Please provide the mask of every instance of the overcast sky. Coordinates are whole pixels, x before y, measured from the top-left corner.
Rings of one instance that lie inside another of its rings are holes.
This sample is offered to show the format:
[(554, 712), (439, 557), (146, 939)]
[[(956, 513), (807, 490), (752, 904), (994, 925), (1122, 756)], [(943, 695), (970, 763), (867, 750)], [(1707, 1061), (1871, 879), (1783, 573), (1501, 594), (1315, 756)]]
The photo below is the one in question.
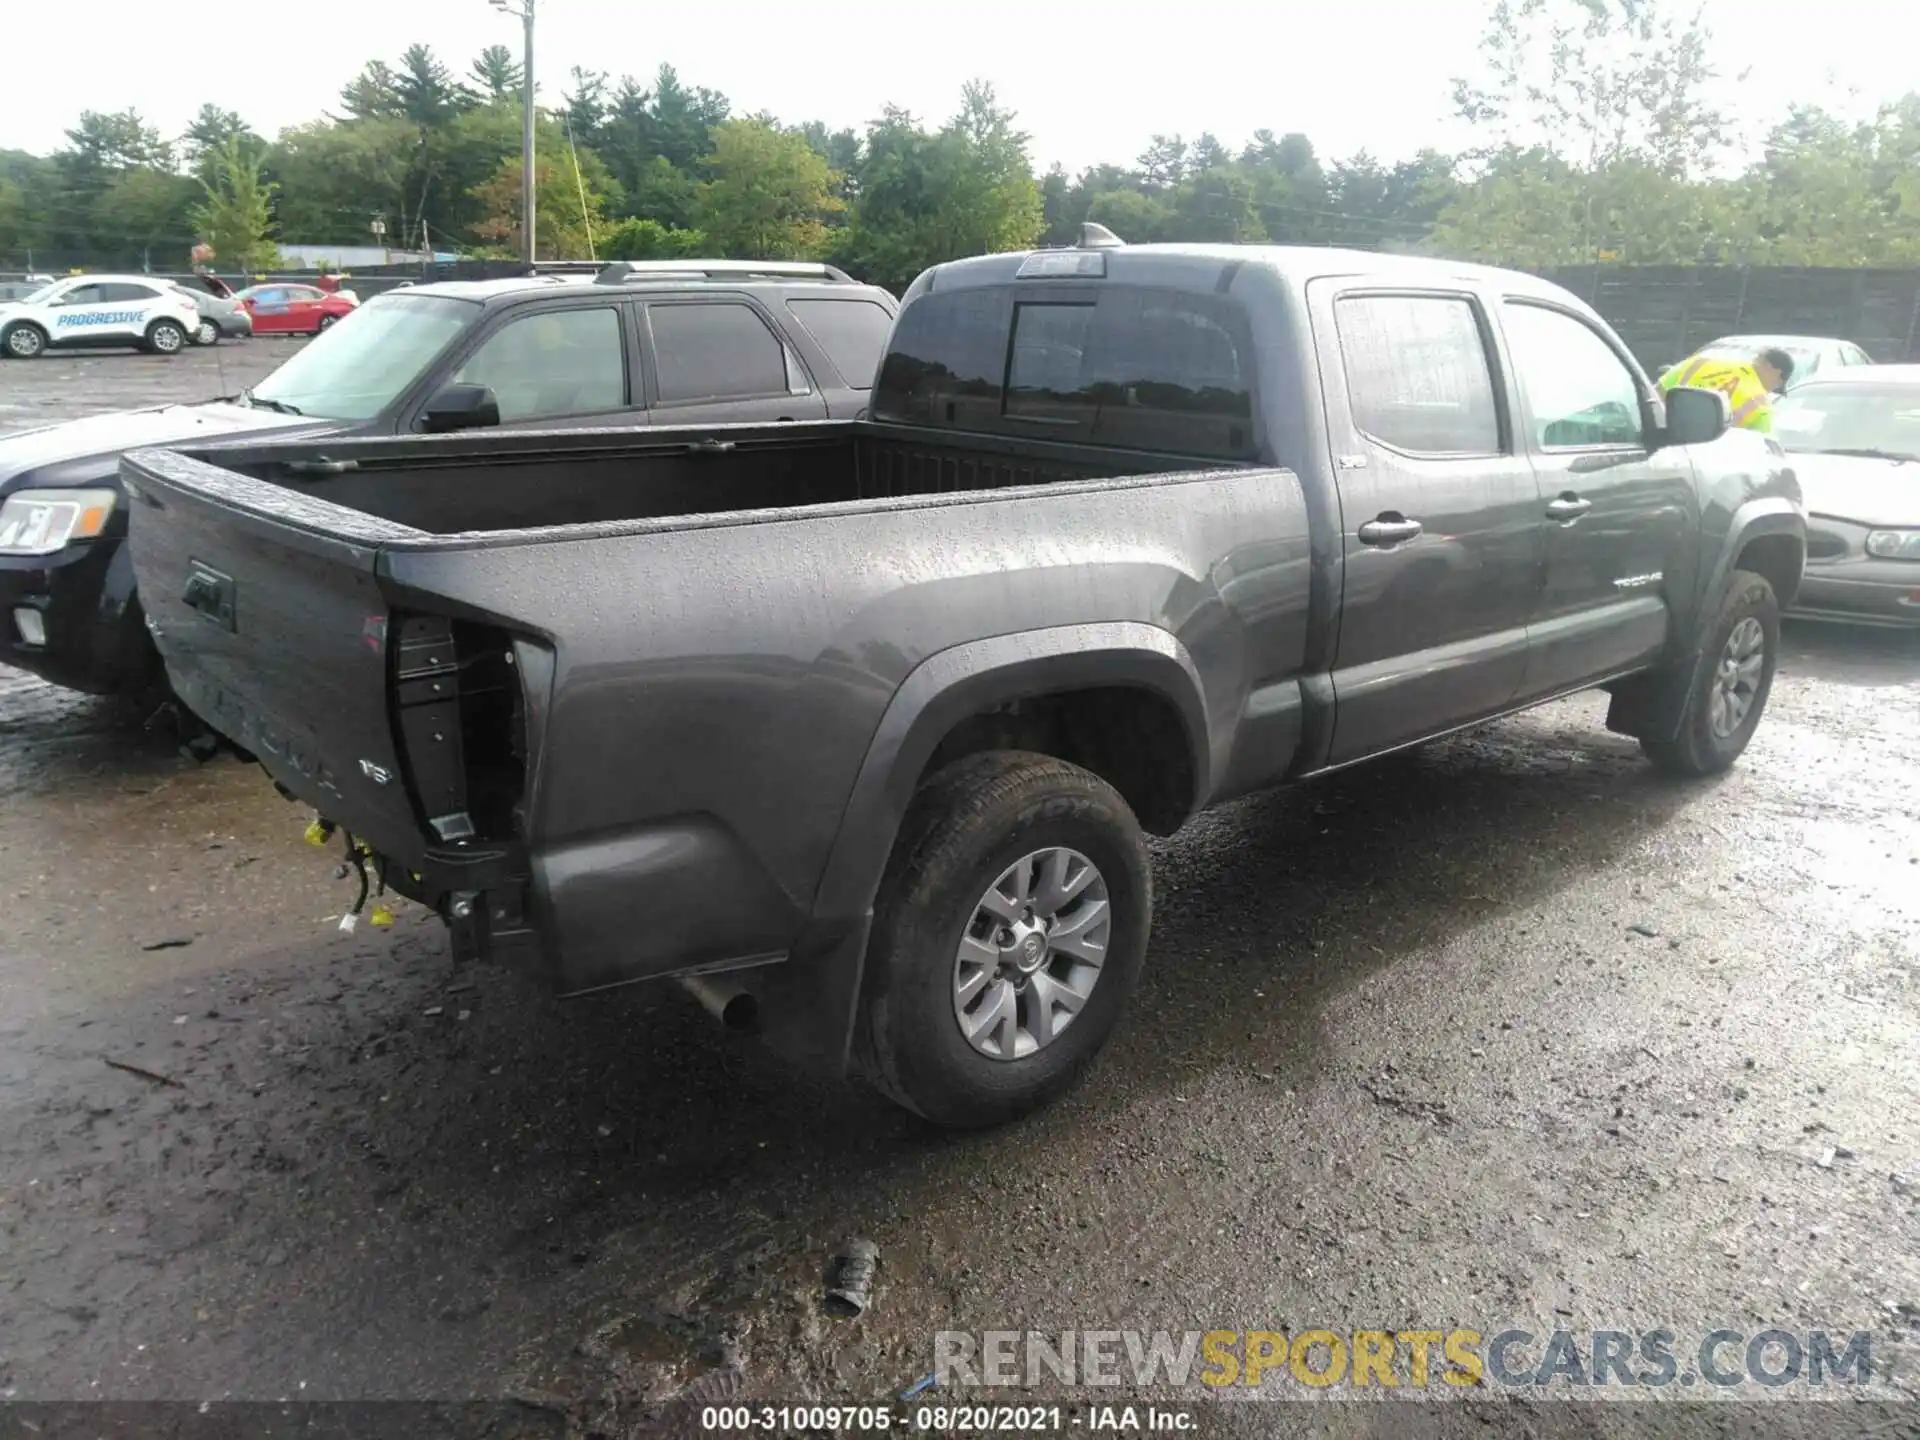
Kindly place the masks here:
[[(1213, 133), (1235, 148), (1257, 127), (1307, 132), (1325, 157), (1366, 149), (1387, 160), (1460, 141), (1448, 104), (1450, 78), (1473, 65), (1482, 0), (1179, 0), (1175, 3), (978, 0), (840, 0), (825, 5), (769, 4), (745, 0), (539, 0), (536, 66), (544, 101), (556, 103), (574, 65), (645, 77), (669, 61), (687, 82), (724, 91), (738, 110), (859, 127), (892, 102), (935, 121), (952, 112), (965, 79), (987, 77), (1032, 134), (1037, 165), (1131, 161), (1153, 133)], [(460, 72), (487, 43), (521, 44), (520, 24), (478, 0), (329, 0), (323, 7), (272, 7), (159, 24), (157, 46), (116, 41), (71, 49), (73, 11), (11, 0), (7, 22), (7, 102), (0, 110), (0, 146), (49, 152), (82, 110), (134, 108), (172, 137), (205, 100), (237, 111), (266, 135), (332, 108), (341, 85), (370, 58), (394, 59), (412, 41), (429, 43)], [(1753, 70), (1740, 95), (1763, 121), (1795, 98), (1832, 101), (1838, 79), (1874, 102), (1919, 84), (1897, 17), (1911, 0), (1749, 0), (1723, 10), (1717, 42), (1723, 71)]]

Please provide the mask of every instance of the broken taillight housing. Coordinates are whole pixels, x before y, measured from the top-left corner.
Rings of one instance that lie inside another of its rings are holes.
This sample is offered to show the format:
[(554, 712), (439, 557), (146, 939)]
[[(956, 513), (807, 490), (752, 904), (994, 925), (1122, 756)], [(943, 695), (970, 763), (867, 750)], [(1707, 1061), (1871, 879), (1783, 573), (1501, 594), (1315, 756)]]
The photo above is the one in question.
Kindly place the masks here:
[(428, 832), (440, 843), (516, 841), (525, 838), (524, 807), (528, 768), (525, 697), (514, 655), (514, 636), (498, 627), (426, 614), (395, 612), (387, 624), (390, 685), (396, 733), (410, 795)]

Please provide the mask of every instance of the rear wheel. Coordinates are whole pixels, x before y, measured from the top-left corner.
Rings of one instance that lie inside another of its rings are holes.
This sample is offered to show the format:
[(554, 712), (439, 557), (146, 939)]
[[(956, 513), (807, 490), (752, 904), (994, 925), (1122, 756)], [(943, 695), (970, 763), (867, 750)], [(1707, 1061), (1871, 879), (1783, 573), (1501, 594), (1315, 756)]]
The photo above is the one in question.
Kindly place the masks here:
[(37, 358), (47, 349), (47, 336), (39, 327), (30, 323), (18, 323), (5, 330), (4, 335), (0, 335), (0, 352), (12, 358), (27, 359)]
[(1719, 773), (1729, 768), (1749, 744), (1766, 706), (1777, 665), (1780, 633), (1779, 603), (1769, 582), (1760, 574), (1736, 570), (1721, 610), (1706, 640), (1703, 657), (1678, 734), (1671, 740), (1641, 740), (1642, 749), (1659, 769), (1680, 777), (1699, 777)]
[(155, 353), (169, 356), (177, 353), (187, 344), (187, 331), (179, 322), (169, 319), (161, 319), (154, 322), (146, 332), (145, 341), (148, 348)]
[(219, 327), (211, 318), (201, 317), (191, 338), (193, 344), (199, 346), (209, 346), (217, 344), (222, 336)]
[(1006, 1121), (1043, 1103), (1065, 1090), (1114, 1029), (1141, 970), (1151, 918), (1151, 881), (1144, 837), (1127, 803), (1099, 777), (1058, 759), (1024, 752), (996, 752), (963, 759), (926, 781), (912, 804), (880, 889), (869, 955), (861, 1050), (867, 1078), (898, 1103), (938, 1124), (969, 1129)]
[(320, 317), (316, 334), (323, 332), (335, 324), (339, 317), (329, 314)]

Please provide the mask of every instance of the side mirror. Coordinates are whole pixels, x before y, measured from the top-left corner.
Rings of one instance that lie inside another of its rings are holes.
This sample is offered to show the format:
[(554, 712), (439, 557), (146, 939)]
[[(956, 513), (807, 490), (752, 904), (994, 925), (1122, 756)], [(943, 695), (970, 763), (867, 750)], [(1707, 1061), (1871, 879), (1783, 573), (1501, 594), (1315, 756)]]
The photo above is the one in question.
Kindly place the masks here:
[(1670, 445), (1693, 445), (1710, 443), (1725, 434), (1730, 427), (1731, 414), (1726, 396), (1718, 391), (1678, 385), (1665, 394), (1666, 421), (1663, 442)]
[(492, 427), (501, 424), (497, 398), (491, 388), (483, 385), (461, 383), (447, 386), (429, 402), (422, 417), (421, 429), (427, 433), (448, 433), (467, 429)]

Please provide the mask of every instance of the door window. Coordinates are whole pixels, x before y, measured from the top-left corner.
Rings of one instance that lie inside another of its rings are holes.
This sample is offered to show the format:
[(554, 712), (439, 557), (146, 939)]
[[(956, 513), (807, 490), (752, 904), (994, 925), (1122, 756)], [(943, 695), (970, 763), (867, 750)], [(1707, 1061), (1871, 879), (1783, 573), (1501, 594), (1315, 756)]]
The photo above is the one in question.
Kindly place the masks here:
[(1429, 456), (1483, 456), (1501, 453), (1499, 410), (1485, 344), (1474, 303), (1460, 296), (1344, 296), (1335, 303), (1336, 323), (1355, 426), (1367, 437), (1393, 449)]
[(157, 298), (158, 292), (152, 288), (144, 285), (128, 283), (111, 283), (101, 285), (102, 299), (111, 303), (144, 303)]
[(1504, 326), (1515, 370), (1530, 413), (1533, 444), (1541, 448), (1645, 445), (1639, 382), (1618, 355), (1589, 325), (1567, 314), (1540, 306), (1509, 302), (1504, 308)]
[(790, 376), (786, 348), (751, 307), (735, 302), (649, 305), (648, 318), (653, 340), (659, 395), (661, 403), (782, 396), (803, 379)]
[(502, 423), (590, 414), (619, 409), (627, 404), (625, 352), (618, 312), (612, 307), (550, 311), (515, 318), (489, 337), (452, 377), (453, 382), (489, 386), (498, 401)]
[(104, 299), (104, 287), (99, 284), (89, 284), (76, 287), (64, 293), (57, 302), (62, 306), (75, 306), (102, 303)]

